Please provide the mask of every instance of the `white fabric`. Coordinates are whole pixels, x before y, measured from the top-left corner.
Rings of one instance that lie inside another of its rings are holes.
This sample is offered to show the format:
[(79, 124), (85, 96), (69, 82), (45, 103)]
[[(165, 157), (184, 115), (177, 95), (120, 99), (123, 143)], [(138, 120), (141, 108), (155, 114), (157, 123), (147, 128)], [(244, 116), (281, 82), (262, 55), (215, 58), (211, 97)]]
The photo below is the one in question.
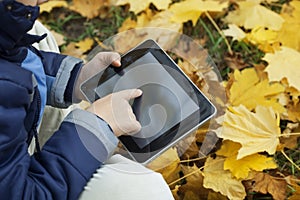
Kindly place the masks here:
[[(100, 168), (96, 172), (86, 186), (79, 199), (82, 200), (157, 200), (172, 200), (174, 199), (168, 186), (161, 175), (145, 167), (118, 154), (113, 156)], [(59, 52), (57, 44), (53, 36), (40, 22), (36, 21), (34, 28), (29, 32), (32, 34), (36, 34), (41, 35), (47, 32), (48, 36), (47, 39), (42, 40), (39, 44), (35, 44), (36, 49), (55, 52)], [(48, 107), (45, 111), (43, 119), (47, 126), (47, 132), (39, 131), (39, 138), (44, 138), (48, 139), (50, 137), (49, 126), (54, 131), (56, 126), (57, 128), (61, 120), (49, 120), (52, 119), (59, 118), (59, 112), (50, 107)], [(34, 150), (34, 145), (31, 145), (29, 150), (32, 154)], [(63, 112), (66, 114), (70, 111), (68, 110)]]
[(155, 172), (145, 167), (122, 156), (117, 154), (111, 157), (103, 167), (97, 170), (93, 177), (88, 183), (84, 190), (79, 199), (82, 200), (172, 200), (174, 199), (170, 190), (168, 186), (165, 182), (161, 174)]

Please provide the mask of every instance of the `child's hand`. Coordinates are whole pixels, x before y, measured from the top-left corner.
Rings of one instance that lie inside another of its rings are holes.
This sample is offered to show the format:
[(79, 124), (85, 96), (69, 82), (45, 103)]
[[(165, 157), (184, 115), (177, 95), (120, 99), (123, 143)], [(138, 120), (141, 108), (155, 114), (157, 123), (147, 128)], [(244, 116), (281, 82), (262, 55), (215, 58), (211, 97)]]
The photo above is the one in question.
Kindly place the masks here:
[(108, 123), (117, 137), (121, 135), (128, 134), (133, 134), (139, 132), (141, 128), (141, 124), (137, 121), (132, 109), (129, 103), (129, 100), (137, 97), (141, 96), (142, 92), (140, 89), (129, 89), (110, 94), (94, 102), (87, 110), (88, 111), (94, 113), (100, 117)]
[(80, 90), (80, 85), (85, 81), (96, 74), (104, 70), (111, 64), (116, 67), (120, 67), (121, 65), (120, 59), (121, 59), (119, 54), (115, 52), (100, 52), (89, 62), (83, 66), (80, 72), (76, 81), (75, 88), (75, 96), (76, 98), (81, 100), (85, 100), (84, 96)]

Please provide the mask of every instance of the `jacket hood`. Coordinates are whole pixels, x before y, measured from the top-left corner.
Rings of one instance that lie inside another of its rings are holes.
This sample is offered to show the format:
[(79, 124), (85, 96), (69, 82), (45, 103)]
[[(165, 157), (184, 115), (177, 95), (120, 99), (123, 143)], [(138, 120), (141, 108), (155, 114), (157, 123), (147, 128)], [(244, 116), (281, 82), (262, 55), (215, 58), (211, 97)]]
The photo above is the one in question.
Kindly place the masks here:
[(45, 34), (41, 36), (26, 34), (32, 27), (39, 14), (39, 6), (25, 6), (24, 4), (17, 2), (13, 0), (2, 0), (0, 3), (0, 53), (9, 54), (9, 52), (15, 50), (19, 47), (27, 46), (39, 41), (46, 37)]

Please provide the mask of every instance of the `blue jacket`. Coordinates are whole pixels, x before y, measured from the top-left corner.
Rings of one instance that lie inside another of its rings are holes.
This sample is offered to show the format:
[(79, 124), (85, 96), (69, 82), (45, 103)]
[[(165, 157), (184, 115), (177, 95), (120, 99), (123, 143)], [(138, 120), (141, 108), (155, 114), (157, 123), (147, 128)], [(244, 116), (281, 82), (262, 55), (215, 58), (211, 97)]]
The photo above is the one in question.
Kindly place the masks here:
[(56, 107), (68, 107), (72, 102), (72, 95), (75, 79), (82, 65), (81, 60), (71, 57), (53, 53), (39, 51), (33, 48), (31, 44), (39, 41), (46, 36), (36, 36), (27, 34), (37, 17), (39, 11), (38, 7), (25, 6), (12, 0), (2, 0), (0, 4), (0, 199), (36, 199), (40, 200), (45, 199), (77, 199), (86, 184), (92, 175), (111, 154), (116, 146), (117, 140), (108, 125), (94, 114), (81, 110), (74, 110), (67, 116), (57, 132), (53, 135), (45, 145), (32, 156), (28, 154), (28, 147), (33, 137), (38, 137), (36, 129), (39, 123), (45, 103)]

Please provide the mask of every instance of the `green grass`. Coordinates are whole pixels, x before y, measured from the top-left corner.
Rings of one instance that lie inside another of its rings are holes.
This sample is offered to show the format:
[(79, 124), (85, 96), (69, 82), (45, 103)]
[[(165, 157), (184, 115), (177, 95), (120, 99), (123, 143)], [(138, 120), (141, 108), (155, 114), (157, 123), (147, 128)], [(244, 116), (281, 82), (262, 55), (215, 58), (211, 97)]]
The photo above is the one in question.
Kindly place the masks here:
[(64, 39), (67, 44), (71, 42), (77, 42), (82, 40), (86, 38), (97, 38), (102, 41), (112, 36), (118, 32), (118, 28), (122, 25), (123, 21), (131, 14), (129, 12), (125, 12), (126, 7), (116, 7), (112, 6), (107, 9), (106, 17), (103, 19), (98, 18), (88, 19), (73, 11), (69, 10), (66, 8), (57, 8), (53, 9), (51, 13), (41, 13), (40, 19), (43, 23), (50, 27), (50, 29), (56, 32), (64, 35)]

